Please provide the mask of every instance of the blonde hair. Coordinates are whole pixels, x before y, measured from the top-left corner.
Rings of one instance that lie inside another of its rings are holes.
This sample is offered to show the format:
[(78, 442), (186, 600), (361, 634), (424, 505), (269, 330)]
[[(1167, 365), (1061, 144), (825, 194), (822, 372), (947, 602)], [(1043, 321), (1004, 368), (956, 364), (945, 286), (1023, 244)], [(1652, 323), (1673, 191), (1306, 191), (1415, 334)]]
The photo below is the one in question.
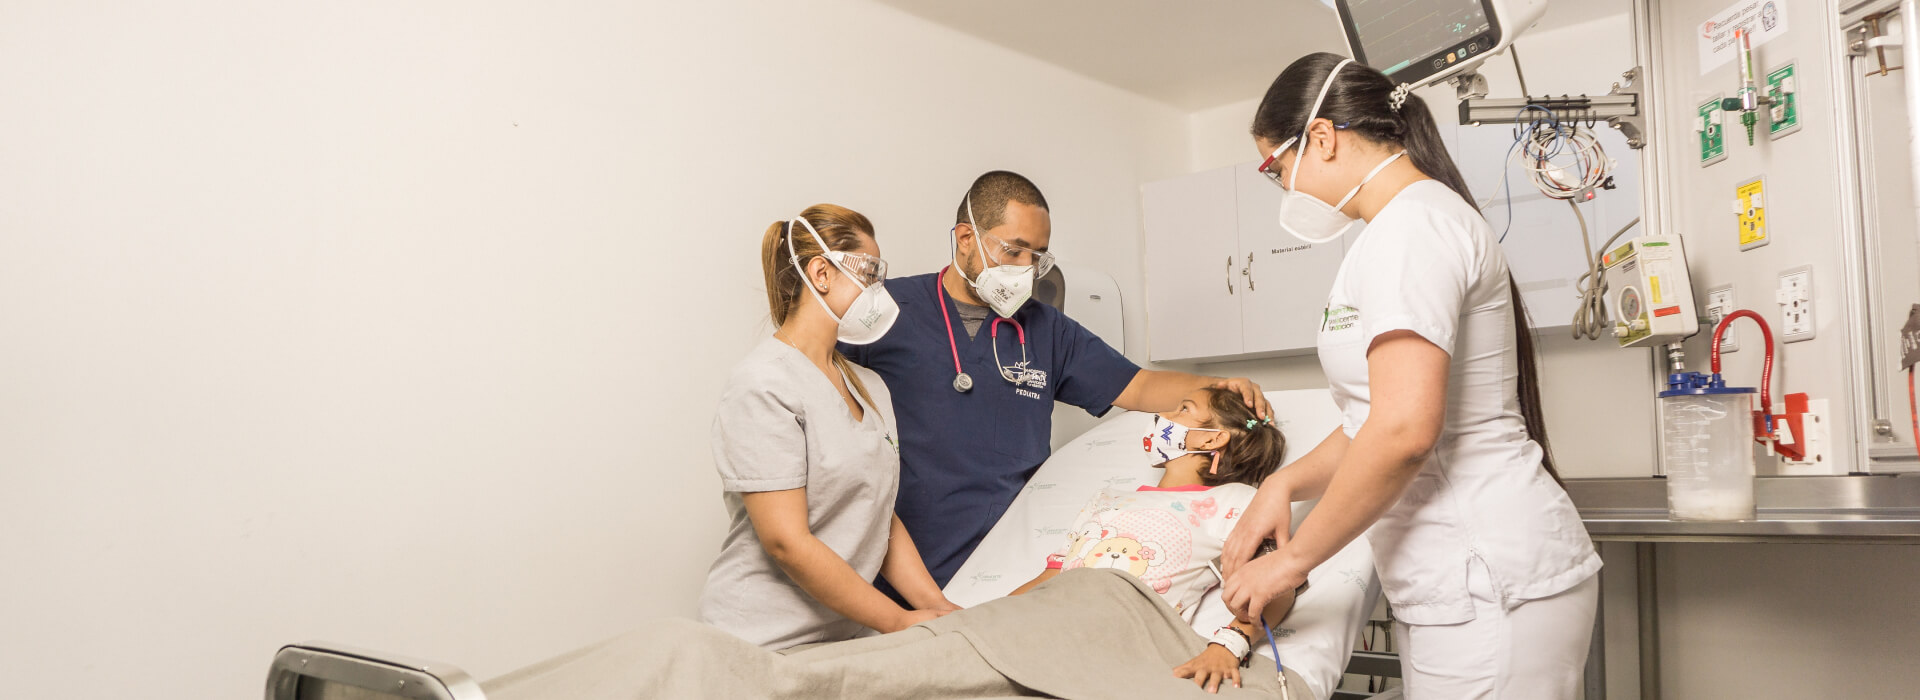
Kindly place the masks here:
[[(783, 325), (803, 296), (810, 294), (801, 286), (807, 284), (800, 271), (811, 259), (826, 252), (804, 226), (790, 221), (776, 221), (768, 227), (763, 237), (761, 256), (771, 318), (775, 326)], [(874, 237), (872, 224), (864, 215), (844, 207), (822, 203), (808, 208), (800, 214), (832, 251), (853, 251), (859, 247), (861, 236)], [(868, 405), (873, 405), (873, 400), (850, 362), (836, 348), (831, 355), (832, 361)], [(788, 253), (790, 243), (792, 251), (791, 258)]]

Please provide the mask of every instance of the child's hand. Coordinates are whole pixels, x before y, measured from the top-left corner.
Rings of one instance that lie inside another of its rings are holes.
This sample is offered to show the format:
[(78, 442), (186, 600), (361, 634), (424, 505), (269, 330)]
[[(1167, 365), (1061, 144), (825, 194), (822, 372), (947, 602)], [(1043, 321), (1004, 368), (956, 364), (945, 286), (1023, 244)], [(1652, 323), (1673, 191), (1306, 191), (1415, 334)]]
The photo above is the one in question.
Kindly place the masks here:
[(1217, 644), (1210, 644), (1198, 656), (1173, 670), (1176, 677), (1193, 679), (1201, 688), (1211, 693), (1217, 693), (1222, 682), (1230, 681), (1235, 689), (1240, 687), (1239, 659), (1225, 648)]

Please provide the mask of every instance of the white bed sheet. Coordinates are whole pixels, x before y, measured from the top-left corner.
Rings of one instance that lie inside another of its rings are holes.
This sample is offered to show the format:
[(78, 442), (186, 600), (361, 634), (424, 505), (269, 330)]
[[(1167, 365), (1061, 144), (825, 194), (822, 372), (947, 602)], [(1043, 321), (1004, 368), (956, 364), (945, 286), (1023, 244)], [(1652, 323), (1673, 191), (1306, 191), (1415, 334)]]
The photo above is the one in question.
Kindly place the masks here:
[[(1151, 420), (1150, 414), (1126, 412), (1111, 417), (1056, 450), (945, 588), (948, 598), (961, 606), (971, 606), (1001, 597), (1044, 570), (1046, 556), (1059, 548), (1074, 517), (1090, 498), (1101, 488), (1158, 483), (1159, 471), (1148, 465), (1140, 442)], [(1274, 630), (1283, 664), (1301, 675), (1313, 697), (1324, 699), (1337, 687), (1356, 640), (1380, 595), (1370, 552), (1363, 536), (1310, 573), (1308, 590), (1301, 594), (1287, 620)], [(1341, 422), (1340, 415), (1327, 390), (1269, 391), (1278, 424), (1289, 438), (1288, 462), (1305, 454)], [(1195, 630), (1207, 637), (1231, 618), (1216, 590), (1209, 593), (1196, 611)], [(1295, 504), (1295, 525), (1311, 510), (1312, 503)], [(1259, 653), (1271, 657), (1264, 640), (1259, 640)]]

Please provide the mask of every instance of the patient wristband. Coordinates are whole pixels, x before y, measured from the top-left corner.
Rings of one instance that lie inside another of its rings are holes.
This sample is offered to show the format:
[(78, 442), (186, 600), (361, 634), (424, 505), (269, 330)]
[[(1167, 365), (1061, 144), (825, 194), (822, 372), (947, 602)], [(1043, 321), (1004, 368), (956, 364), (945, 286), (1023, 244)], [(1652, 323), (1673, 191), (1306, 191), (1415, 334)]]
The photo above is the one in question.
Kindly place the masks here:
[(1251, 651), (1251, 640), (1243, 633), (1230, 626), (1219, 628), (1209, 641), (1221, 646), (1232, 654), (1243, 663), (1248, 659)]

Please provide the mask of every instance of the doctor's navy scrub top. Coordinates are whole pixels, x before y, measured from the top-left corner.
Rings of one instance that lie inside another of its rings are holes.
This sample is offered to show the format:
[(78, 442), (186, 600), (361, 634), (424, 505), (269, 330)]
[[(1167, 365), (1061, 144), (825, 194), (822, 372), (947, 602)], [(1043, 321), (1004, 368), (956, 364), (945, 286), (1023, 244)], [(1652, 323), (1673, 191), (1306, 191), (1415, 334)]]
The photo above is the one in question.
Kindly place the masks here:
[[(1140, 368), (1056, 307), (1030, 300), (1010, 318), (1024, 327), (1028, 373), (1019, 387), (1001, 377), (992, 346), (997, 341), (1000, 361), (1010, 367), (1022, 360), (1019, 335), (1008, 321), (1001, 323), (996, 340), (991, 315), (970, 338), (953, 301), (939, 286), (938, 272), (887, 280), (886, 287), (902, 309), (893, 329), (877, 342), (866, 346), (840, 345), (840, 350), (854, 362), (878, 373), (891, 389), (901, 443), (901, 474), (896, 510), (936, 582), (944, 587), (1050, 454), (1051, 418), (1055, 400), (1079, 407), (1098, 417), (1106, 413)], [(955, 371), (949, 331), (963, 370), (973, 378), (972, 390), (963, 394), (954, 388)]]

